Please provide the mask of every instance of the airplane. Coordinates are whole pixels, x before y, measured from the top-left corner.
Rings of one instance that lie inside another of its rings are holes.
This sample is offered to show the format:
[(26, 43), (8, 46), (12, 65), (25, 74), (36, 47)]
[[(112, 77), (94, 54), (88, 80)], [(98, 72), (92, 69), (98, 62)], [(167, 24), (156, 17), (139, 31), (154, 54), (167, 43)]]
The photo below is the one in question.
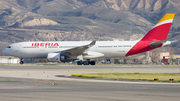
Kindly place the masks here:
[(79, 60), (77, 63), (79, 65), (95, 65), (95, 61), (90, 61), (90, 59), (103, 58), (115, 58), (124, 57), (137, 54), (155, 49), (172, 43), (171, 41), (167, 41), (166, 39), (172, 23), (174, 18), (175, 14), (165, 14), (155, 25), (144, 37), (138, 40), (134, 41), (48, 41), (28, 42), (23, 42), (15, 43), (10, 45), (6, 48), (2, 50), (3, 53), (20, 58), (20, 64), (23, 64), (23, 58), (47, 58), (48, 62), (57, 62)]

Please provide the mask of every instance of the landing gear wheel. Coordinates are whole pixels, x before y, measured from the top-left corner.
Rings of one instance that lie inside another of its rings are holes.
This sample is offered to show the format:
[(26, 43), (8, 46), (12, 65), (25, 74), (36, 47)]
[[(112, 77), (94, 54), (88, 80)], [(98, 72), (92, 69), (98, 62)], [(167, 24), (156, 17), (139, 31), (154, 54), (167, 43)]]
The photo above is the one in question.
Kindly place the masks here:
[(84, 61), (83, 64), (85, 65), (89, 65), (89, 62), (88, 61)]
[(91, 65), (95, 65), (95, 61), (91, 61), (90, 63)]
[(20, 64), (23, 64), (24, 63), (23, 58), (20, 58)]
[(77, 64), (78, 65), (82, 65), (82, 61), (78, 61)]
[(21, 61), (20, 60), (20, 64), (23, 64), (25, 62)]

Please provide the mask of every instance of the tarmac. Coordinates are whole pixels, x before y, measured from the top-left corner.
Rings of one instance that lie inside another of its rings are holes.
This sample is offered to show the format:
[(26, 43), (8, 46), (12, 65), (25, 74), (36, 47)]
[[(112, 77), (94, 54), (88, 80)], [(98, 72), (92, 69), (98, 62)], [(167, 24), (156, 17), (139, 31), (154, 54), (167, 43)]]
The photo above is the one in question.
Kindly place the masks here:
[(180, 73), (180, 67), (150, 67), (122, 66), (25, 66), (0, 66), (0, 97), (2, 101), (60, 101), (58, 100), (65, 101), (80, 101), (78, 100), (87, 101), (133, 101), (145, 101), (143, 100), (150, 101), (164, 101), (175, 100), (175, 101), (180, 99), (179, 92), (180, 94), (180, 83), (174, 83), (152, 82), (141, 82), (125, 81), (103, 80), (85, 79), (71, 78), (61, 77), (57, 77), (57, 75), (62, 75), (69, 76), (73, 73), (88, 73), (111, 72), (149, 72), (172, 73)]

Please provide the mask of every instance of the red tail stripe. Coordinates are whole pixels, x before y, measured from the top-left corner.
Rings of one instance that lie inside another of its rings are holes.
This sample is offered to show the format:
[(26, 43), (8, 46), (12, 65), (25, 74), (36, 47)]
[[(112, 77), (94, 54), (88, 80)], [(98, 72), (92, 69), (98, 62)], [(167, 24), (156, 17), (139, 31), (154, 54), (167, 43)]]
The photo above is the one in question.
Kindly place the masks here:
[(147, 40), (145, 41), (154, 39), (159, 40), (166, 40), (169, 30), (171, 26), (171, 23), (168, 23), (164, 24), (154, 28), (147, 33), (142, 39), (141, 41)]

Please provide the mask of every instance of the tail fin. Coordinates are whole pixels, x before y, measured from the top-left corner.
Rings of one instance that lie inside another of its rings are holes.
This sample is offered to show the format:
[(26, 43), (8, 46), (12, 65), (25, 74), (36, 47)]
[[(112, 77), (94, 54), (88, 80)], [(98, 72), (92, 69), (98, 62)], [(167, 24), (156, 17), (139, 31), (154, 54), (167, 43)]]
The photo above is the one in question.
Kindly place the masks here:
[(126, 55), (127, 56), (136, 54), (148, 51), (162, 46), (163, 45), (168, 44), (170, 43), (166, 41), (167, 36), (172, 23), (173, 19), (175, 15), (176, 14), (165, 14), (153, 28), (139, 41), (130, 49)]
[(165, 14), (156, 24), (145, 36), (141, 39), (141, 41), (145, 41), (156, 40), (166, 40), (168, 33), (172, 23), (173, 19), (175, 15), (176, 14)]

